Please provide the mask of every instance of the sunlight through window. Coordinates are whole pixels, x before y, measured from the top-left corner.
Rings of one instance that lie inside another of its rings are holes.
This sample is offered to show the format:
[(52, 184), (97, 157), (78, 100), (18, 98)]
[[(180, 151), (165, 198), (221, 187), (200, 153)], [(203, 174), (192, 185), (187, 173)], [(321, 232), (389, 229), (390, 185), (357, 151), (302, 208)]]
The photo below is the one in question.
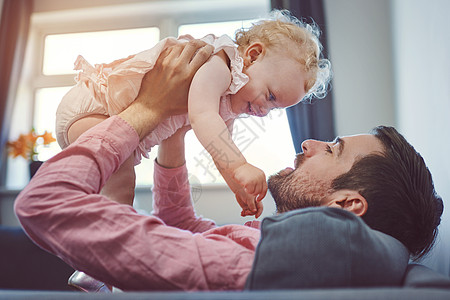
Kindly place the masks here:
[(48, 35), (45, 40), (43, 71), (43, 75), (69, 74), (74, 73), (73, 65), (78, 55), (82, 55), (90, 64), (108, 63), (120, 58), (123, 58), (150, 48), (156, 44), (160, 38), (159, 29), (155, 27), (143, 28), (120, 30), (89, 32), (65, 34)]

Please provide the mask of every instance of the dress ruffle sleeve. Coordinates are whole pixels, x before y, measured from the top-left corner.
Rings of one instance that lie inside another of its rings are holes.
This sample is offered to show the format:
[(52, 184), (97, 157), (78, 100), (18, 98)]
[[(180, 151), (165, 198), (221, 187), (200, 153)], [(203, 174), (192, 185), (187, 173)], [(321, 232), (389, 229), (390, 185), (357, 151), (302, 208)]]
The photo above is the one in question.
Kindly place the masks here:
[[(214, 39), (213, 45), (215, 49), (214, 54), (222, 50), (226, 53), (230, 60), (230, 66), (232, 78), (231, 84), (225, 94), (234, 94), (241, 89), (244, 85), (248, 83), (249, 79), (247, 75), (243, 73), (243, 68), (244, 64), (243, 59), (240, 55), (238, 51), (237, 47), (233, 40), (227, 35), (223, 35)], [(213, 36), (214, 35), (209, 35), (206, 37)]]

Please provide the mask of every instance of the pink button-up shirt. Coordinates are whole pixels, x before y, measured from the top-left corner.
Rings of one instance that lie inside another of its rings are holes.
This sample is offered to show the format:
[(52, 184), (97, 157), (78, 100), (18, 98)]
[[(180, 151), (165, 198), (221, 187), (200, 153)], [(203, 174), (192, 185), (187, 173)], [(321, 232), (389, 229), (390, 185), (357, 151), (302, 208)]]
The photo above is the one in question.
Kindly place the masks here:
[(153, 190), (154, 214), (150, 216), (139, 215), (131, 206), (119, 204), (98, 193), (109, 177), (134, 150), (139, 143), (138, 135), (131, 126), (119, 117), (114, 116), (88, 131), (74, 143), (45, 163), (15, 201), (15, 211), (25, 231), (38, 245), (61, 258), (76, 269), (82, 271), (100, 280), (124, 290), (235, 290), (242, 289), (252, 265), (255, 250), (261, 234), (255, 221), (252, 226), (236, 225), (216, 226), (212, 221), (197, 217), (192, 207), (186, 166), (168, 170), (155, 163), (155, 184)]

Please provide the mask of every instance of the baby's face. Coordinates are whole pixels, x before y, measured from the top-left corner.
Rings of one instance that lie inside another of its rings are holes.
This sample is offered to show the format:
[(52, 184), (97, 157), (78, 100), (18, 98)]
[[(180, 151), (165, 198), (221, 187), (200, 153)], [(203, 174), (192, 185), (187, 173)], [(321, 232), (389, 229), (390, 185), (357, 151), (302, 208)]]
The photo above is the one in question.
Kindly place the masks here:
[(264, 55), (260, 55), (253, 63), (249, 63), (244, 68), (244, 73), (249, 76), (249, 82), (235, 94), (231, 96), (231, 107), (233, 112), (239, 114), (245, 113), (249, 115), (266, 116), (272, 108), (284, 108), (299, 103), (306, 94), (305, 87), (306, 74), (300, 64), (292, 58), (273, 51), (266, 51)]

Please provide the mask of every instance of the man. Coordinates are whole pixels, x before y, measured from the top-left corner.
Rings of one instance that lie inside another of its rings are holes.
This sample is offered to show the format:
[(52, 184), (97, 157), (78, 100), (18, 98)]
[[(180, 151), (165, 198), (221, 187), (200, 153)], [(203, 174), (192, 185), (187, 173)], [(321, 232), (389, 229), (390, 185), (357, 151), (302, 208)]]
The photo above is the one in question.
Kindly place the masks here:
[[(198, 68), (209, 56), (211, 49), (196, 40), (183, 47), (176, 46), (163, 54), (152, 71), (145, 76), (139, 95), (133, 104), (118, 116), (111, 117), (82, 135), (76, 142), (43, 165), (38, 173), (17, 199), (15, 209), (20, 221), (27, 233), (38, 245), (60, 257), (75, 268), (109, 284), (125, 290), (213, 290), (242, 289), (252, 266), (254, 253), (261, 234), (256, 221), (251, 226), (233, 225), (217, 227), (212, 221), (198, 218), (192, 207), (184, 157), (184, 134), (188, 128), (183, 128), (170, 138), (161, 143), (155, 165), (154, 216), (138, 215), (131, 206), (118, 204), (98, 193), (108, 178), (133, 151), (141, 140), (162, 120), (170, 115), (186, 111), (186, 100), (190, 81)], [(286, 169), (269, 179), (269, 185), (280, 212), (312, 205), (324, 205), (341, 207), (363, 217), (375, 228), (390, 228), (391, 218), (386, 226), (376, 218), (384, 219), (384, 214), (395, 215), (395, 222), (406, 222), (405, 228), (410, 229), (418, 245), (403, 238), (403, 233), (398, 237), (414, 255), (424, 254), (433, 243), (442, 210), (442, 201), (435, 194), (429, 173), (420, 157), (393, 129), (381, 128), (374, 134), (339, 138), (333, 143), (310, 141), (303, 142), (303, 154), (297, 156), (296, 170)], [(378, 193), (399, 195), (380, 200), (389, 202), (378, 205)], [(410, 218), (420, 225), (410, 224)], [(397, 184), (405, 187), (397, 191)]]
[(303, 153), (297, 156), (295, 171), (287, 169), (269, 178), (268, 182), (270, 191), (275, 200), (279, 212), (314, 206), (323, 206), (338, 207), (351, 211), (362, 218), (372, 229), (378, 230), (394, 237), (405, 245), (415, 259), (422, 257), (431, 249), (437, 234), (437, 229), (443, 209), (442, 199), (436, 194), (430, 173), (421, 157), (414, 149), (394, 128), (381, 126), (374, 129), (371, 135), (360, 135), (335, 139), (334, 143), (329, 143), (307, 140), (302, 145)]

